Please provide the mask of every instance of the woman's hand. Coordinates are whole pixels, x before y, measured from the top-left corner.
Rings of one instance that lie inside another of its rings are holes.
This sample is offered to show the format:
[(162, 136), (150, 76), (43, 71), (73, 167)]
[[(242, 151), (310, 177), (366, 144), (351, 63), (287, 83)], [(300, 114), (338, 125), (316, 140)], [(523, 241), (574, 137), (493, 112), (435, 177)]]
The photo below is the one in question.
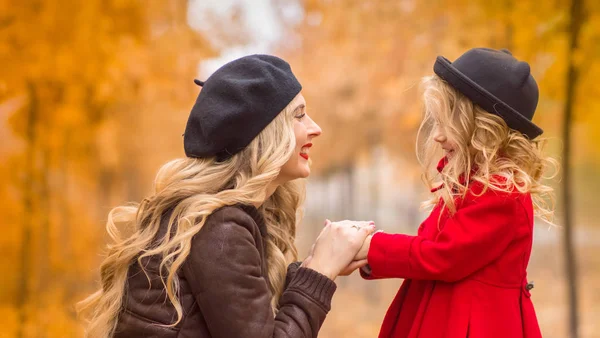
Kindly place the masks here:
[(327, 222), (325, 227), (319, 236), (312, 250), (312, 254), (301, 264), (305, 267), (313, 269), (325, 275), (333, 280), (343, 272), (347, 272), (350, 267), (354, 268), (350, 272), (359, 267), (362, 263), (351, 264), (354, 258), (362, 247), (365, 240), (374, 230), (374, 222), (344, 221), (332, 223)]

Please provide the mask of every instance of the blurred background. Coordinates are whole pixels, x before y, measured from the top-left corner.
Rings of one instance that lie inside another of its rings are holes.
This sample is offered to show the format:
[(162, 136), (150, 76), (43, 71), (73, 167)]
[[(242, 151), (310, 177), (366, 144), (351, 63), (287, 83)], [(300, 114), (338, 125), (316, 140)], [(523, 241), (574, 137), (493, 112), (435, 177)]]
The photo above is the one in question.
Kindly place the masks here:
[[(544, 129), (550, 155), (571, 162), (552, 183), (558, 194), (556, 227), (540, 222), (535, 227), (534, 251), (530, 261), (529, 278), (534, 281), (533, 299), (544, 337), (600, 337), (600, 230), (597, 197), (600, 181), (600, 1), (592, 0), (451, 0), (336, 0), (21, 0), (0, 0), (0, 224), (2, 231), (0, 238), (0, 337), (82, 337), (83, 330), (75, 315), (73, 304), (98, 288), (98, 268), (107, 238), (104, 225), (109, 209), (129, 201), (140, 201), (149, 191), (159, 165), (183, 155), (182, 136), (187, 116), (199, 90), (191, 81), (195, 78), (205, 79), (223, 63), (249, 53), (272, 53), (287, 59), (303, 84), (310, 114), (324, 131), (311, 151), (313, 174), (308, 181), (305, 217), (297, 235), (302, 259), (319, 232), (325, 218), (374, 220), (385, 231), (414, 234), (427, 213), (418, 209), (426, 194), (413, 148), (421, 113), (419, 80), (430, 73), (437, 54), (453, 60), (470, 47), (510, 48), (514, 55), (529, 62), (542, 92), (534, 121)], [(364, 281), (356, 275), (338, 279), (339, 291), (319, 337), (374, 337), (402, 280)]]

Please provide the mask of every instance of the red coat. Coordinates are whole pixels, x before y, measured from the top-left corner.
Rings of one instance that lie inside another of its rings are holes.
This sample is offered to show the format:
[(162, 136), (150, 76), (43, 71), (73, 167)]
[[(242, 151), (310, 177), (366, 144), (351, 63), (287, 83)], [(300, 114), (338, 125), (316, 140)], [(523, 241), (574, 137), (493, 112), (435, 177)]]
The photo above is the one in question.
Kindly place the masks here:
[(378, 337), (409, 338), (534, 338), (542, 337), (527, 286), (526, 271), (532, 247), (533, 217), (532, 199), (529, 194), (495, 192), (488, 189), (481, 197), (473, 196), (483, 190), (480, 183), (472, 183), (467, 197), (457, 205), (457, 212), (450, 218), (447, 211), (443, 212), (438, 226), (441, 203), (436, 206), (430, 215), (421, 225), (416, 236), (397, 234), (377, 233), (373, 236), (368, 254), (371, 275), (360, 272), (366, 279), (393, 278), (406, 278), (388, 310)]

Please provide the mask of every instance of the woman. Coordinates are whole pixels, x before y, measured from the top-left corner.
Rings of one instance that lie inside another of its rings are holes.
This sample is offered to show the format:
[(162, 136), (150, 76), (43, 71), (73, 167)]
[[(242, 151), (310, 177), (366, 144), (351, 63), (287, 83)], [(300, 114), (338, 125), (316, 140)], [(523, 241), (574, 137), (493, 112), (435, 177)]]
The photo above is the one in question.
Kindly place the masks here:
[[(312, 139), (321, 135), (321, 129), (307, 114), (300, 84), (285, 61), (269, 55), (252, 55), (230, 62), (215, 72), (206, 82), (195, 81), (203, 87), (190, 114), (184, 136), (185, 158), (169, 162), (160, 169), (155, 181), (154, 192), (136, 207), (120, 207), (110, 211), (107, 228), (115, 242), (109, 246), (108, 256), (101, 266), (102, 288), (79, 305), (90, 319), (86, 334), (93, 337), (316, 337), (330, 306), (331, 299), (336, 287), (333, 281), (345, 269), (353, 270), (358, 266), (351, 262), (365, 239), (373, 230), (372, 225), (365, 222), (327, 226), (319, 237), (311, 255), (302, 265), (289, 263), (298, 259), (294, 241), (298, 212), (304, 193), (296, 179), (309, 176), (309, 151)], [(131, 226), (132, 235), (122, 238), (116, 226), (117, 222)]]

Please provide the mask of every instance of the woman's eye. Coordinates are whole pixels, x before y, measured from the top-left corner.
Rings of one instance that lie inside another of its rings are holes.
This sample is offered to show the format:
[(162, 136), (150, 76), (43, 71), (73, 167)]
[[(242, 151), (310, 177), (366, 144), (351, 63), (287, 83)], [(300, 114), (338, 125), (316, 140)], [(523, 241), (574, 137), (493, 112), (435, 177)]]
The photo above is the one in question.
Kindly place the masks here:
[(295, 118), (300, 119), (301, 119), (307, 114), (303, 113), (302, 114), (295, 116)]

